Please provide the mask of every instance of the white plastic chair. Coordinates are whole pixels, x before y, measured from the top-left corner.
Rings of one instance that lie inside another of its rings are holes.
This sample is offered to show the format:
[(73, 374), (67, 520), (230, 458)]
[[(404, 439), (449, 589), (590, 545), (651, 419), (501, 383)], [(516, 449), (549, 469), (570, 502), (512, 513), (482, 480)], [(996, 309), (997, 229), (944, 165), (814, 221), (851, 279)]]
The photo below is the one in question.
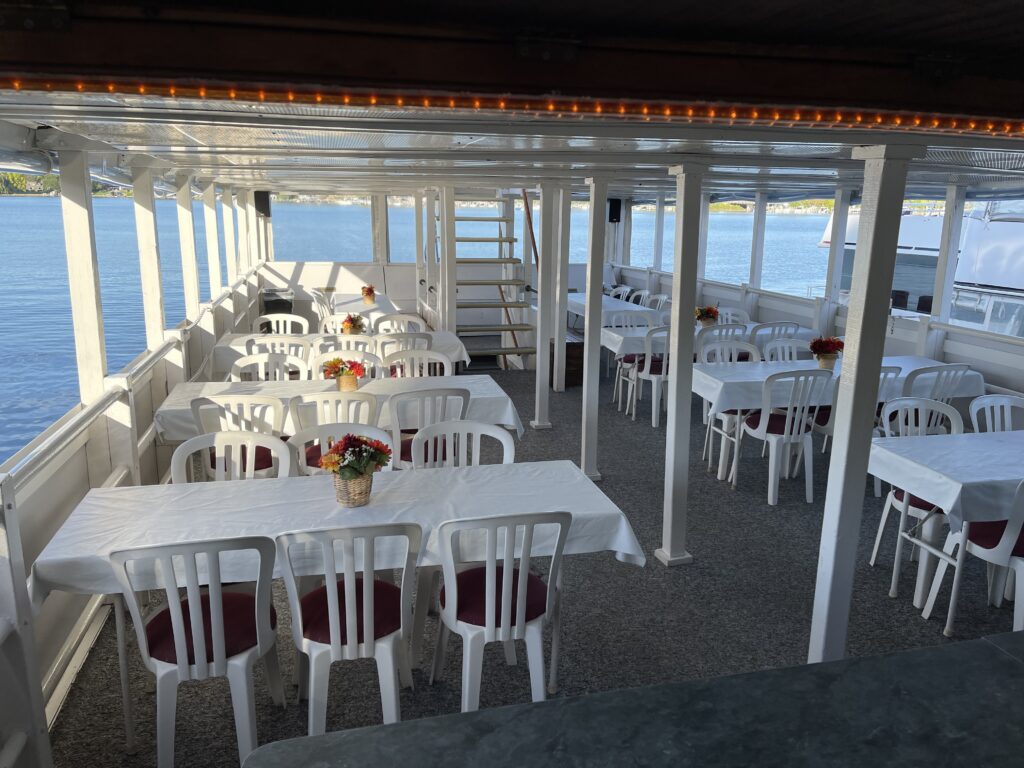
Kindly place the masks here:
[[(377, 664), (384, 724), (400, 721), (399, 684), (412, 685), (407, 644), (412, 601), (412, 576), (422, 543), (422, 530), (418, 524), (406, 523), (280, 534), (277, 545), (292, 618), (292, 636), (304, 666), (308, 663), (308, 736), (324, 734), (331, 663), (373, 658)], [(403, 549), (400, 586), (375, 578), (376, 552), (390, 550), (397, 540)], [(324, 576), (324, 586), (300, 596), (299, 578), (312, 574)]]
[(646, 306), (646, 302), (650, 296), (650, 291), (646, 289), (642, 289), (636, 291), (630, 295), (628, 301), (641, 306)]
[(289, 401), (288, 410), (296, 427), (301, 430), (323, 424), (340, 423), (357, 423), (373, 426), (377, 424), (379, 409), (379, 401), (374, 395), (360, 391), (348, 392), (335, 391), (322, 393), (312, 393), (296, 396)]
[[(157, 763), (160, 768), (173, 767), (177, 686), (184, 682), (226, 676), (230, 685), (240, 764), (257, 745), (256, 718), (252, 671), (256, 661), (264, 660), (273, 702), (283, 706), (284, 697), (275, 644), (274, 617), (271, 606), (271, 584), (275, 555), (275, 542), (263, 536), (165, 545), (111, 552), (110, 561), (132, 618), (144, 665), (156, 678)], [(221, 581), (221, 554), (237, 557), (242, 553), (258, 557), (254, 594), (224, 590)], [(146, 587), (140, 578), (148, 573), (163, 592), (168, 606), (146, 622), (135, 593)]]
[(406, 332), (404, 333), (394, 333), (382, 334), (375, 337), (376, 353), (379, 357), (383, 358), (392, 353), (400, 351), (417, 350), (428, 350), (432, 348), (433, 337), (429, 333), (415, 332)]
[(798, 360), (801, 352), (807, 352), (809, 348), (807, 343), (793, 338), (779, 338), (767, 342), (764, 346), (763, 350), (764, 360), (771, 362), (792, 362)]
[(961, 381), (970, 369), (967, 364), (945, 364), (920, 368), (909, 372), (904, 382), (903, 395), (907, 397), (913, 397), (935, 400), (948, 404), (957, 394)]
[(387, 355), (383, 360), (384, 368), (395, 378), (435, 376), (452, 376), (454, 372), (454, 366), (450, 358), (443, 353), (431, 350), (421, 350), (415, 349), (395, 352)]
[[(291, 455), (286, 443), (279, 438), (255, 432), (237, 431), (226, 431), (203, 434), (189, 439), (177, 446), (171, 457), (171, 482), (176, 484), (192, 482), (189, 478), (189, 469), (198, 461), (206, 470), (206, 476), (216, 481), (251, 479), (269, 476), (286, 477), (291, 474)], [(194, 454), (199, 454), (194, 462)]]
[[(882, 429), (886, 437), (904, 437), (929, 435), (940, 426), (950, 434), (961, 434), (963, 430), (962, 418), (955, 408), (939, 401), (922, 398), (903, 397), (888, 401), (882, 409), (881, 419)], [(907, 517), (922, 521), (941, 512), (935, 505), (928, 501), (904, 492), (901, 488), (892, 488), (886, 498), (869, 563), (874, 566), (890, 510), (897, 509), (900, 513), (897, 536), (890, 596), (895, 598), (898, 593), (898, 580), (901, 564), (903, 543), (905, 539), (911, 541), (912, 546), (920, 546), (924, 542), (906, 533)]]
[[(323, 452), (322, 446), (326, 444), (330, 446), (348, 434), (354, 434), (383, 442), (394, 451), (393, 436), (381, 428), (358, 423), (349, 423), (324, 423), (299, 430), (296, 434), (290, 437), (287, 444), (294, 450), (298, 474), (303, 475), (322, 474), (327, 472), (319, 467), (319, 461)], [(392, 469), (396, 459), (393, 453), (392, 461), (385, 465), (382, 471)]]
[[(604, 327), (630, 330), (638, 328), (648, 328), (652, 323), (652, 313), (630, 312), (616, 312), (609, 315)], [(627, 372), (634, 365), (638, 356), (633, 354), (619, 355), (614, 356), (609, 353), (606, 364), (606, 375), (610, 373), (613, 357), (616, 364), (615, 383), (612, 395), (612, 401), (621, 400), (621, 386), (624, 380), (628, 379)]]
[[(660, 422), (660, 413), (664, 404), (663, 385), (667, 380), (670, 362), (669, 354), (667, 350), (670, 330), (669, 325), (648, 329), (644, 342), (644, 357), (630, 371), (627, 396), (627, 414), (631, 406), (634, 422), (637, 414), (637, 403), (641, 396), (644, 381), (650, 381), (652, 388), (652, 427), (657, 428)], [(656, 356), (653, 352), (655, 337), (663, 337), (665, 353)]]
[[(720, 341), (714, 341), (704, 344), (701, 350), (701, 363), (712, 363), (761, 362), (761, 352), (752, 344), (732, 338)], [(719, 434), (723, 442), (736, 443), (736, 418), (742, 418), (745, 414), (734, 409), (730, 409), (715, 414), (713, 419), (710, 415), (710, 405), (706, 399), (703, 403), (704, 421), (707, 423), (704, 448), (702, 458), (706, 457), (709, 471), (711, 470), (714, 453), (714, 435)], [(721, 421), (721, 428), (714, 423), (716, 419)]]
[(726, 324), (745, 324), (750, 323), (750, 316), (747, 311), (736, 307), (723, 307), (719, 306), (719, 323)]
[(332, 310), (331, 305), (324, 292), (317, 289), (311, 289), (309, 293), (313, 300), (313, 306), (317, 314), (318, 322), (324, 317), (332, 314)]
[(701, 359), (701, 350), (705, 344), (716, 341), (748, 341), (747, 326), (741, 323), (721, 323), (701, 328), (696, 333), (694, 348), (695, 359)]
[[(826, 453), (829, 440), (834, 436), (834, 426), (837, 407), (838, 389), (841, 376), (835, 376), (831, 404), (818, 409), (815, 415), (814, 431), (823, 435), (822, 453)], [(879, 403), (884, 403), (887, 394), (892, 388), (892, 382), (896, 381), (901, 373), (901, 366), (881, 366), (879, 380), (878, 394), (877, 398)], [(882, 413), (880, 405), (877, 413)]]
[(310, 363), (310, 374), (312, 379), (325, 379), (324, 366), (328, 361), (341, 358), (346, 361), (363, 363), (366, 371), (365, 379), (388, 378), (388, 369), (377, 355), (364, 351), (351, 349), (349, 350), (333, 350), (320, 353), (313, 358)]
[(311, 356), (328, 351), (351, 350), (374, 352), (375, 348), (375, 339), (371, 336), (360, 334), (341, 334), (332, 335), (326, 334), (313, 338)]
[(948, 637), (952, 636), (958, 601), (961, 577), (967, 553), (975, 556), (989, 563), (989, 603), (999, 605), (1006, 586), (1009, 570), (1013, 569), (1015, 580), (1013, 632), (1024, 631), (1024, 538), (1021, 534), (1024, 523), (1024, 480), (1017, 487), (1008, 520), (964, 523), (960, 531), (950, 531), (941, 553), (931, 551), (939, 558), (929, 593), (922, 615), (926, 620), (930, 618), (947, 569), (954, 566), (954, 576), (944, 634)]
[(280, 335), (297, 334), (309, 334), (309, 321), (298, 315), (286, 313), (276, 313), (258, 316), (256, 323), (257, 329), (261, 329), (265, 323), (270, 325), (270, 334)]
[(798, 323), (790, 321), (761, 322), (751, 328), (748, 340), (757, 346), (762, 347), (771, 341), (784, 338), (795, 338), (800, 328)]
[[(807, 503), (813, 503), (813, 453), (812, 426), (816, 409), (825, 398), (826, 389), (832, 383), (832, 372), (825, 370), (800, 370), (769, 375), (764, 382), (761, 412), (748, 416), (742, 423), (742, 429), (739, 433), (732, 468), (732, 486), (736, 488), (742, 438), (747, 435), (767, 443), (769, 454), (769, 472), (768, 505), (777, 506), (780, 480), (798, 472), (801, 453), (803, 457), (805, 477), (805, 495)], [(783, 388), (787, 390), (786, 403), (781, 406), (774, 405), (777, 400), (772, 394)], [(795, 461), (791, 463), (793, 447), (799, 449)], [(727, 453), (726, 443), (722, 443), (722, 452)]]
[(992, 394), (977, 397), (970, 403), (969, 411), (974, 432), (998, 432), (1024, 429), (1024, 397), (1009, 395)]
[(190, 405), (193, 419), (199, 434), (222, 431), (241, 431), (256, 432), (272, 436), (278, 436), (282, 433), (285, 415), (283, 403), (278, 398), (269, 396), (223, 394), (192, 399)]
[(248, 339), (246, 343), (246, 354), (251, 355), (265, 353), (269, 353), (289, 355), (306, 360), (310, 360), (312, 344), (309, 339), (295, 336), (283, 335), (264, 335)]
[(238, 382), (243, 380), (243, 376), (248, 375), (252, 381), (280, 381), (309, 378), (309, 366), (304, 359), (289, 355), (270, 353), (261, 353), (241, 357), (232, 364), (230, 375), (230, 381)]
[[(478, 710), (485, 643), (502, 642), (508, 648), (516, 640), (525, 640), (531, 684), (532, 701), (537, 702), (545, 700), (543, 629), (545, 622), (552, 623), (551, 680), (555, 680), (559, 650), (559, 611), (561, 559), (572, 518), (569, 512), (551, 512), (542, 514), (501, 516), (447, 521), (438, 528), (438, 539), (444, 576), (444, 588), (441, 594), (441, 626), (431, 674), (431, 683), (441, 675), (449, 633), (457, 632), (463, 640), (462, 712)], [(529, 570), (536, 528), (557, 525), (557, 537), (549, 565), (547, 582)], [(484, 558), (462, 559), (466, 548), (463, 535), (476, 542), (482, 538)]]
[(408, 313), (393, 313), (378, 317), (374, 322), (373, 327), (375, 334), (388, 333), (425, 332), (429, 330), (426, 322), (420, 315)]
[(462, 388), (431, 388), (393, 394), (388, 400), (388, 408), (394, 445), (398, 448), (398, 467), (405, 468), (412, 468), (412, 444), (414, 434), (421, 429), (443, 421), (464, 420), (467, 415), (471, 397), (469, 390)]
[(497, 440), (502, 450), (502, 464), (514, 464), (515, 446), (511, 434), (504, 428), (486, 423), (463, 420), (442, 421), (420, 429), (413, 438), (411, 452), (413, 467), (418, 468), (478, 466), (481, 462), (481, 443), (484, 436)]
[[(343, 314), (331, 314), (321, 319), (318, 331), (320, 334), (339, 335), (345, 335), (343, 329), (343, 323), (346, 317), (350, 314), (356, 315), (360, 313), (345, 313)], [(368, 327), (369, 323), (364, 316), (364, 327)]]
[(622, 300), (626, 300), (629, 296), (632, 290), (631, 286), (625, 285), (621, 285), (612, 289), (609, 295), (613, 298)]
[(645, 306), (654, 310), (662, 310), (669, 298), (668, 294), (653, 294), (648, 297), (644, 303)]

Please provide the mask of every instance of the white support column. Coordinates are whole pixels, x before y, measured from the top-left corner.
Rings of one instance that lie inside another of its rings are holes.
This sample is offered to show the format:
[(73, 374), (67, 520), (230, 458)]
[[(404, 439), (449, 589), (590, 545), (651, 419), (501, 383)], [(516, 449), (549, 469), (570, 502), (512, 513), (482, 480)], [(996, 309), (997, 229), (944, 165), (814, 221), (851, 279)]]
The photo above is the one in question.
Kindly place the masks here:
[(134, 210), (140, 263), (140, 276), (147, 349), (154, 350), (165, 341), (165, 316), (156, 221), (155, 198), (153, 188), (153, 174), (150, 168), (132, 168)]
[(845, 340), (843, 375), (840, 381), (834, 435), (824, 509), (808, 659), (809, 663), (840, 659), (845, 655), (849, 615), (866, 484), (867, 467), (877, 401), (878, 380), (883, 352), (908, 164), (910, 159), (923, 156), (924, 147), (878, 146), (855, 148), (853, 158), (865, 161), (864, 185)]
[(949, 323), (951, 312), (954, 283), (959, 254), (966, 198), (966, 187), (951, 185), (946, 190), (945, 207), (933, 294), (931, 318), (937, 322)]
[(219, 243), (216, 208), (216, 195), (214, 183), (212, 181), (203, 187), (202, 191), (209, 284), (211, 301), (218, 297), (222, 289), (221, 265), (219, 253)]
[(540, 261), (537, 273), (537, 304), (535, 386), (535, 418), (530, 422), (533, 429), (550, 429), (549, 404), (551, 357), (550, 349), (554, 323), (554, 267), (557, 256), (556, 248), (557, 208), (559, 190), (551, 182), (542, 182), (540, 186), (541, 219), (540, 228)]
[(179, 239), (182, 266), (185, 313), (187, 319), (194, 320), (198, 317), (200, 310), (200, 293), (192, 206), (191, 175), (183, 174), (176, 177), (176, 203)]
[(623, 265), (631, 265), (631, 240), (632, 218), (632, 198), (625, 198), (622, 200), (621, 221), (621, 240), (620, 251)]
[(265, 236), (266, 256), (267, 260), (271, 262), (275, 261), (274, 239), (273, 232), (272, 216), (267, 216), (265, 219)]
[(559, 193), (558, 205), (557, 238), (558, 248), (556, 264), (555, 289), (554, 372), (554, 391), (565, 391), (566, 344), (567, 326), (567, 303), (569, 284), (569, 266), (571, 223), (571, 203), (572, 199), (571, 188), (563, 187)]
[(839, 184), (836, 189), (831, 222), (828, 261), (825, 289), (825, 312), (827, 316), (819, 319), (819, 331), (826, 335), (834, 334), (834, 320), (841, 290), (843, 263), (845, 258), (848, 218), (853, 190), (850, 186)]
[(426, 293), (428, 305), (434, 308), (437, 313), (439, 328), (443, 328), (443, 321), (440, 316), (439, 293), (440, 287), (438, 253), (438, 227), (439, 223), (438, 194), (436, 190), (428, 190), (426, 194), (426, 214), (427, 240), (425, 244), (426, 276)]
[(237, 240), (238, 258), (238, 271), (241, 276), (249, 272), (252, 266), (249, 250), (248, 219), (246, 198), (250, 194), (248, 190), (236, 190), (234, 212), (238, 230)]
[(658, 193), (656, 200), (653, 245), (653, 257), (652, 261), (653, 269), (658, 271), (662, 270), (663, 260), (664, 227), (665, 197), (663, 193)]
[[(696, 301), (699, 244), (701, 240), (703, 166), (688, 164), (668, 169), (676, 178), (676, 210), (674, 252), (674, 272), (672, 288), (671, 330), (668, 351), (669, 364), (672, 374), (668, 379), (666, 395), (668, 404), (665, 464), (662, 546), (654, 552), (655, 557), (666, 566), (689, 564), (693, 559), (687, 548), (687, 530), (691, 411), (694, 340), (692, 314)], [(657, 403), (651, 403), (653, 409), (661, 406)]]
[(414, 211), (415, 243), (416, 283), (417, 311), (420, 302), (425, 302), (426, 277), (424, 245), (425, 241), (424, 226), (424, 196), (418, 192), (413, 195)]
[(440, 270), (441, 274), (440, 297), (440, 307), (443, 329), (455, 333), (457, 325), (456, 290), (456, 281), (455, 202), (455, 192), (451, 186), (445, 186), (440, 189), (441, 233), (442, 248)]
[(91, 181), (88, 156), (85, 151), (61, 151), (59, 155), (61, 200), (70, 293), (70, 303), (75, 343), (77, 368), (81, 401), (86, 404), (99, 397), (104, 392), (107, 363), (97, 253), (96, 249), (92, 202)]
[(378, 264), (388, 264), (389, 254), (387, 194), (378, 193), (371, 196), (371, 215), (372, 237), (373, 261)]
[(761, 288), (762, 278), (767, 206), (767, 194), (763, 192), (758, 192), (755, 198), (750, 268), (748, 284), (752, 288)]
[(246, 229), (248, 241), (248, 252), (250, 269), (254, 268), (260, 263), (262, 255), (259, 244), (259, 237), (258, 216), (255, 205), (255, 199), (254, 190), (247, 190), (245, 197), (246, 223)]
[[(706, 272), (706, 263), (709, 223), (711, 198), (711, 194), (706, 192), (701, 194), (700, 223), (701, 234), (697, 252), (697, 276), (698, 280), (704, 280)], [(677, 206), (677, 218), (679, 214), (678, 204)]]
[(590, 193), (590, 206), (584, 338), (584, 358), (581, 469), (589, 477), (596, 480), (601, 479), (597, 467), (597, 454), (602, 308), (608, 190), (607, 180), (603, 178), (591, 178), (587, 180)]
[(228, 284), (233, 285), (237, 279), (239, 270), (238, 261), (238, 251), (236, 245), (235, 218), (235, 198), (231, 187), (222, 187), (221, 194), (221, 201), (225, 248), (225, 256)]

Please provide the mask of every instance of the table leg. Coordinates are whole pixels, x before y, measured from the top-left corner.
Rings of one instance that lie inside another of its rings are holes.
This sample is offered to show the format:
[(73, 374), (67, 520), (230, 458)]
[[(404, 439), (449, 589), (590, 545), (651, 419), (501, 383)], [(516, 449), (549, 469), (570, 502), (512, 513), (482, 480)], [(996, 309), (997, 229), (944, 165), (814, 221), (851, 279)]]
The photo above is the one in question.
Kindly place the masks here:
[(131, 755), (136, 753), (134, 726), (134, 718), (131, 694), (129, 686), (129, 676), (126, 643), (126, 626), (124, 610), (124, 602), (121, 595), (116, 595), (113, 599), (114, 606), (119, 668), (125, 731), (126, 752)]
[[(922, 609), (928, 595), (937, 563), (936, 558), (924, 549), (918, 548), (918, 569), (913, 604), (915, 608)], [(921, 525), (920, 535), (923, 540), (937, 548), (942, 546), (941, 536), (943, 516), (935, 514), (928, 517)]]

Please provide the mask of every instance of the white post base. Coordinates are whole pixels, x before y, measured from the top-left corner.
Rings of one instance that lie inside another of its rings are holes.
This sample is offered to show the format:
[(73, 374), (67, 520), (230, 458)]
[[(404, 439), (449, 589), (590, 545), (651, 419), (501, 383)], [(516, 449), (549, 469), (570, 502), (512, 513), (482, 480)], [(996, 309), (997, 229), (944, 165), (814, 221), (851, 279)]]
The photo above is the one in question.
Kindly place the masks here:
[(530, 423), (531, 428), (538, 430), (552, 429), (552, 424), (546, 421), (544, 422), (539, 422), (535, 420), (531, 420)]
[(598, 482), (602, 480), (602, 476), (599, 472), (596, 471), (592, 472), (584, 472), (585, 475), (594, 482)]
[(694, 559), (691, 553), (685, 551), (680, 555), (672, 555), (662, 548), (660, 548), (654, 551), (654, 557), (664, 565), (670, 567), (674, 566), (691, 564)]

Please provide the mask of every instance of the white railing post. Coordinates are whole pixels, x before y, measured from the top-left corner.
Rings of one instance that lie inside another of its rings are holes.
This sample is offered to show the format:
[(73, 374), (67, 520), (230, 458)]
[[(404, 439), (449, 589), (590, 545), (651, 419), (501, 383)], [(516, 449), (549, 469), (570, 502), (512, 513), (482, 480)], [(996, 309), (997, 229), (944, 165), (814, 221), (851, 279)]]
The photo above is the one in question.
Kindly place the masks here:
[(849, 614), (860, 533), (870, 446), (877, 405), (878, 382), (889, 316), (888, 312), (909, 159), (924, 156), (924, 147), (876, 146), (855, 148), (853, 158), (865, 161), (863, 194), (846, 330), (843, 370), (839, 388), (832, 453), (828, 474), (808, 658), (809, 663), (840, 659), (845, 655)]
[(248, 190), (240, 189), (235, 192), (234, 205), (234, 217), (237, 222), (238, 275), (245, 275), (251, 268), (251, 260), (249, 248), (248, 219), (246, 199), (248, 194)]
[(259, 239), (259, 217), (256, 210), (254, 190), (246, 190), (245, 199), (246, 223), (248, 261), (248, 271), (253, 269), (262, 261), (262, 256)]
[[(710, 215), (711, 193), (702, 193), (701, 197), (700, 220), (700, 238), (697, 251), (697, 276), (699, 281), (704, 279), (706, 272), (707, 249)], [(677, 205), (677, 218), (679, 214), (678, 203)]]
[(413, 196), (415, 239), (415, 263), (416, 289), (417, 308), (426, 298), (425, 294), (426, 280), (424, 242), (425, 244), (424, 227), (425, 222), (423, 213), (424, 197), (420, 192), (416, 192)]
[(134, 384), (129, 375), (117, 374), (107, 378), (107, 382), (122, 390), (122, 396), (106, 412), (106, 423), (110, 448), (110, 462), (112, 467), (125, 466), (129, 471), (133, 485), (141, 485), (141, 474), (138, 445), (138, 435), (135, 417)]
[(621, 205), (620, 243), (619, 250), (622, 264), (631, 265), (631, 239), (632, 217), (632, 198), (623, 198)]
[(204, 211), (205, 238), (206, 242), (209, 288), (209, 294), (211, 301), (219, 296), (222, 289), (222, 281), (216, 205), (216, 196), (214, 183), (211, 181), (203, 187), (202, 196)]
[(426, 231), (425, 252), (425, 296), (428, 307), (434, 309), (439, 328), (444, 328), (441, 308), (439, 302), (439, 294), (440, 286), (438, 257), (439, 223), (439, 215), (438, 194), (436, 190), (427, 190), (425, 197)]
[(157, 231), (152, 169), (132, 168), (133, 190), (133, 203), (139, 252), (141, 288), (147, 348), (153, 351), (164, 342), (165, 317), (158, 237)]
[(831, 223), (828, 262), (825, 290), (826, 310), (828, 317), (823, 320), (821, 331), (824, 335), (835, 333), (835, 315), (841, 290), (843, 264), (845, 257), (846, 239), (849, 211), (853, 190), (850, 186), (839, 184), (836, 189)]
[[(703, 166), (688, 164), (668, 169), (676, 181), (676, 209), (674, 251), (674, 273), (672, 289), (671, 329), (667, 357), (672, 376), (668, 377), (666, 396), (668, 405), (665, 462), (662, 545), (654, 554), (666, 567), (691, 563), (693, 558), (687, 549), (687, 532), (690, 434), (694, 341), (692, 312), (696, 303), (698, 260), (686, 256), (697, 253), (701, 239)], [(660, 408), (660, 403), (652, 402), (651, 408)]]
[(755, 202), (753, 218), (753, 226), (749, 280), (749, 285), (753, 288), (760, 288), (762, 284), (762, 278), (767, 208), (767, 194), (763, 192), (757, 192), (755, 198)]
[(223, 221), (223, 230), (225, 246), (225, 258), (228, 287), (234, 285), (239, 273), (238, 262), (238, 252), (236, 246), (235, 215), (235, 204), (233, 191), (231, 187), (222, 187), (221, 194), (221, 205)]
[(597, 464), (597, 453), (602, 313), (603, 280), (608, 199), (607, 195), (608, 187), (606, 178), (587, 178), (590, 194), (590, 204), (586, 298), (584, 325), (584, 372), (583, 376), (581, 469), (589, 478), (600, 480)]
[(537, 318), (535, 332), (536, 355), (535, 374), (535, 418), (530, 422), (533, 429), (549, 429), (551, 425), (549, 418), (549, 403), (551, 360), (550, 350), (554, 322), (554, 264), (557, 258), (556, 247), (556, 226), (558, 189), (551, 182), (541, 182), (540, 187), (541, 219), (540, 234), (540, 261), (537, 272)]
[(664, 225), (665, 203), (665, 198), (664, 193), (659, 192), (656, 197), (655, 217), (654, 226), (652, 266), (654, 270), (661, 271), (663, 263)]
[(442, 248), (440, 270), (441, 274), (440, 287), (440, 301), (439, 305), (443, 329), (454, 333), (457, 328), (456, 281), (457, 266), (456, 261), (455, 190), (450, 186), (444, 186), (440, 189), (441, 241)]
[(274, 237), (272, 219), (272, 215), (271, 215), (264, 218), (265, 234), (265, 239), (266, 255), (267, 261), (271, 262), (275, 261)]
[(192, 207), (191, 174), (181, 174), (176, 177), (176, 206), (182, 269), (185, 312), (186, 319), (194, 320), (198, 317), (200, 309), (200, 292)]
[(948, 323), (951, 313), (954, 284), (959, 254), (966, 198), (966, 187), (951, 185), (946, 189), (945, 207), (933, 293), (931, 318), (939, 322)]
[(554, 377), (554, 391), (565, 391), (566, 346), (567, 326), (567, 304), (569, 285), (569, 266), (571, 223), (571, 189), (566, 185), (559, 190), (557, 221), (557, 249), (555, 284)]

